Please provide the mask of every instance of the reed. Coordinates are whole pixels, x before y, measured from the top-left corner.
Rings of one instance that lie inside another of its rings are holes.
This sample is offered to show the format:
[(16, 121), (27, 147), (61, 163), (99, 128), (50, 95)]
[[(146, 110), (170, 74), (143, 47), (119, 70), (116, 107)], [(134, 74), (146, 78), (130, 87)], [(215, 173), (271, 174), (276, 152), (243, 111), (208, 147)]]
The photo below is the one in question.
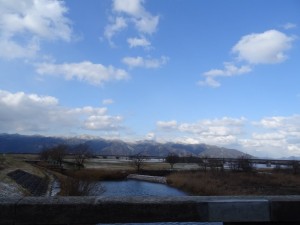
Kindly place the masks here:
[(68, 170), (64, 172), (64, 174), (70, 177), (76, 178), (79, 179), (87, 179), (96, 181), (107, 180), (121, 180), (126, 178), (132, 171), (130, 170), (113, 170), (95, 169), (83, 169), (79, 170)]
[(167, 179), (168, 184), (185, 191), (193, 195), (211, 196), (214, 195), (300, 195), (300, 176), (298, 175), (282, 173), (247, 173), (239, 172), (241, 173), (227, 172), (220, 172), (218, 173), (209, 171), (207, 172), (180, 172), (174, 173), (168, 176)]

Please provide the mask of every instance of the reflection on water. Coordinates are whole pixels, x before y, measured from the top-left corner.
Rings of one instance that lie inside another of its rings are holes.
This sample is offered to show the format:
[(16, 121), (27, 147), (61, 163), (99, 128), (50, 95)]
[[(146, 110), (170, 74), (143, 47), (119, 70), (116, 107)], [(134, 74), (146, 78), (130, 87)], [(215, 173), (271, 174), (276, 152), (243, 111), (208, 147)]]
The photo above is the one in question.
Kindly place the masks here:
[(186, 196), (186, 193), (183, 192), (179, 190), (168, 186), (163, 184), (154, 183), (134, 180), (128, 180), (124, 181), (109, 181), (101, 182), (102, 186), (104, 187), (105, 191), (102, 195), (103, 196)]
[[(177, 189), (162, 184), (133, 180), (127, 180), (123, 181), (105, 181), (100, 183), (104, 187), (105, 191), (101, 196), (186, 196), (187, 194)], [(222, 223), (203, 223), (187, 222), (183, 223), (177, 222), (172, 222), (168, 223), (127, 223), (121, 225), (185, 225), (183, 224), (190, 225), (222, 225)], [(120, 225), (122, 224), (117, 224)]]

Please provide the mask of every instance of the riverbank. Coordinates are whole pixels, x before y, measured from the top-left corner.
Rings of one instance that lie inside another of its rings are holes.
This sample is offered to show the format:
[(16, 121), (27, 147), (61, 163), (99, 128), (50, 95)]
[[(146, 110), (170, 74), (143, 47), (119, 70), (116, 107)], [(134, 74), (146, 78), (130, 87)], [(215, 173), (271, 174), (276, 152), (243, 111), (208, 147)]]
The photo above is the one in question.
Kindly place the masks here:
[(127, 176), (127, 179), (131, 179), (144, 181), (156, 183), (167, 184), (166, 179), (166, 177), (156, 176), (143, 175), (137, 174), (131, 174)]
[[(26, 173), (30, 174), (34, 177), (43, 180), (47, 178), (47, 176), (44, 172), (44, 171), (30, 164), (25, 162), (25, 160), (31, 159), (31, 156), (17, 155), (7, 155), (3, 156), (2, 154), (2, 158), (0, 170), (0, 196), (3, 197), (15, 197), (26, 196), (31, 195), (30, 190), (29, 190), (16, 182), (13, 178), (8, 175), (19, 169), (20, 170), (24, 171)], [(29, 182), (32, 183), (34, 182)]]
[(285, 173), (256, 173), (232, 172), (228, 171), (220, 172), (213, 172), (209, 171), (205, 172), (199, 171), (191, 171), (189, 172), (179, 172), (171, 174), (167, 177), (167, 183), (172, 186), (184, 191), (192, 195), (209, 196), (243, 195), (300, 195), (300, 175), (297, 175)]
[[(163, 162), (149, 162), (145, 168), (139, 172), (139, 175), (146, 175), (144, 181), (149, 175), (154, 177), (155, 183), (158, 179), (165, 180), (157, 177), (167, 177), (167, 184), (183, 191), (187, 192), (192, 195), (200, 195), (204, 196), (215, 195), (293, 195), (300, 194), (300, 175), (295, 175), (281, 169), (279, 173), (274, 170), (250, 172), (249, 173), (228, 171), (209, 171), (189, 170), (183, 165), (175, 165), (176, 171), (169, 169)], [(80, 169), (73, 167), (61, 169), (59, 167), (53, 168), (53, 164), (48, 164), (37, 160), (33, 156), (21, 155), (10, 155), (5, 157), (5, 161), (0, 172), (0, 192), (5, 193), (8, 197), (10, 189), (14, 193), (18, 193), (18, 195), (27, 195), (31, 194), (7, 176), (8, 173), (19, 168), (31, 174), (44, 178), (45, 176), (52, 177), (50, 184), (53, 180), (57, 179), (61, 185), (61, 190), (59, 195), (71, 195), (70, 189), (79, 187), (85, 184), (84, 188), (90, 188), (95, 182), (119, 180), (126, 180), (128, 175), (136, 173), (136, 169), (132, 166), (130, 167), (128, 162), (120, 162), (116, 167), (117, 161), (108, 160), (101, 168), (86, 168)], [(31, 159), (35, 166), (25, 162)], [(85, 192), (75, 193), (83, 196)], [(45, 168), (49, 170), (50, 174), (47, 174)], [(100, 163), (99, 165), (104, 162), (104, 158)], [(37, 167), (40, 163), (42, 168)], [(92, 163), (96, 163), (95, 159)]]

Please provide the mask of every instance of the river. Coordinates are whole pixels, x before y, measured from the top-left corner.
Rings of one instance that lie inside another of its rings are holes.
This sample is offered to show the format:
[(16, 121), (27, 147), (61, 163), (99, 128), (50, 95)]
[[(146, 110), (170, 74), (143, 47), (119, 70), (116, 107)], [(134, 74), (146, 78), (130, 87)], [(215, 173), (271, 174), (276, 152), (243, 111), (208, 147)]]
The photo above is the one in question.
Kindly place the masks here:
[[(126, 180), (122, 181), (101, 181), (101, 185), (105, 191), (102, 193), (98, 193), (102, 196), (186, 196), (186, 193), (174, 188), (168, 186), (163, 184), (153, 183), (141, 181), (133, 180)], [(173, 223), (142, 223), (145, 225), (185, 225), (183, 224), (190, 225), (222, 225), (222, 223), (199, 223), (191, 222), (187, 223), (187, 222), (183, 223), (175, 222), (177, 223), (171, 222)], [(142, 225), (143, 224), (132, 223), (121, 224), (124, 225)]]

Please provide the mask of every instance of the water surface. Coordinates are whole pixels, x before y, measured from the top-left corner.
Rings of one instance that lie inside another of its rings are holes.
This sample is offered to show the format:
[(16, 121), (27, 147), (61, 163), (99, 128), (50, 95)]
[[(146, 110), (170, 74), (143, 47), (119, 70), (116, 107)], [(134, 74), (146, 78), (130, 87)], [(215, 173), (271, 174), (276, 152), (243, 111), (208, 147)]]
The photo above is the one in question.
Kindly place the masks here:
[[(153, 183), (143, 181), (131, 180), (127, 180), (123, 181), (106, 181), (100, 182), (104, 189), (104, 193), (101, 194), (101, 196), (187, 196), (186, 193), (179, 190), (163, 184)], [(170, 222), (168, 223), (127, 223), (121, 225), (222, 225), (222, 223), (209, 223), (181, 222)]]
[(101, 184), (104, 188), (104, 192), (101, 196), (184, 196), (188, 195), (186, 193), (179, 190), (163, 184), (147, 182), (135, 180), (127, 180), (123, 181), (107, 181), (101, 182)]

